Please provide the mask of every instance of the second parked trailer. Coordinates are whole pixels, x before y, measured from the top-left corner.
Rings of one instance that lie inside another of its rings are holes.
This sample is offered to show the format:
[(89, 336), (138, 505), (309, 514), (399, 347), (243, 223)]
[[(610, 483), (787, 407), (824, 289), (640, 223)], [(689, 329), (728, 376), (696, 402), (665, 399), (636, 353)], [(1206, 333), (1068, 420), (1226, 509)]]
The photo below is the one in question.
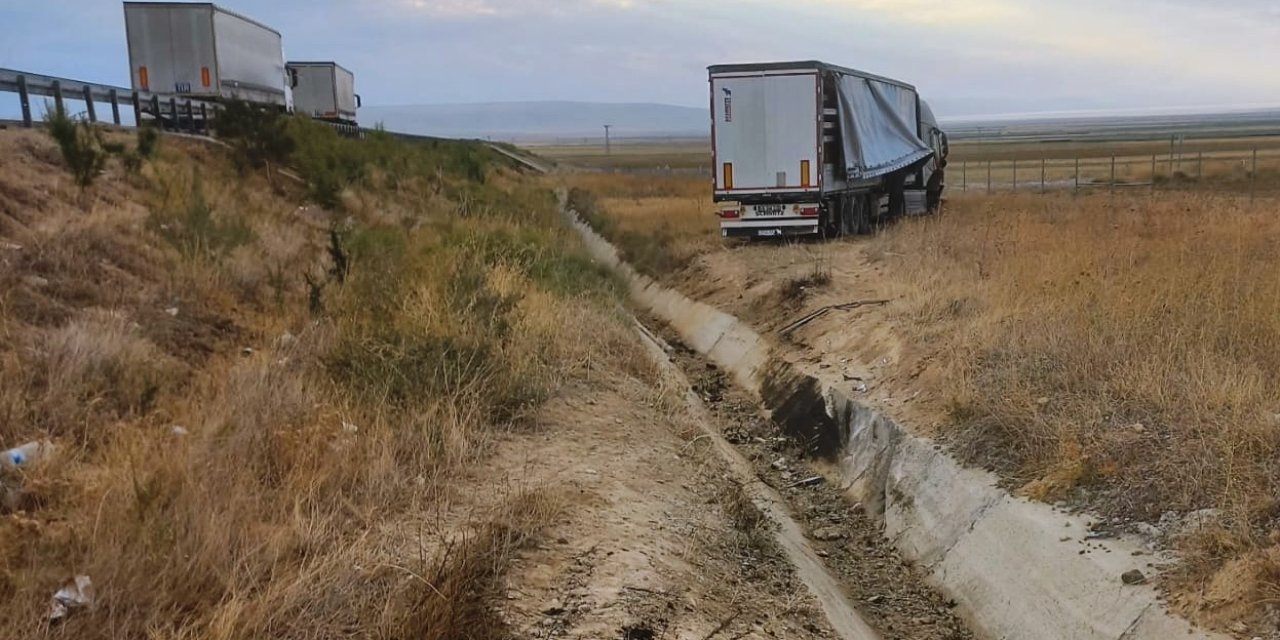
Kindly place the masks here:
[(356, 124), (360, 98), (355, 92), (354, 74), (335, 62), (307, 62), (289, 61), (287, 65), (293, 96), (295, 112), (305, 114), (318, 119), (345, 124)]

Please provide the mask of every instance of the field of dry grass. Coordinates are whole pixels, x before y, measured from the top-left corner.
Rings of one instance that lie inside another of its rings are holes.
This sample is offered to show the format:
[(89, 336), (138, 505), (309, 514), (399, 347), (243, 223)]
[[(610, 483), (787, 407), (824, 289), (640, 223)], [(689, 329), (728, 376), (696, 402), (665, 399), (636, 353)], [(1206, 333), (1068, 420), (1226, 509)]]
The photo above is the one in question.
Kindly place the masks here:
[(1280, 461), (1280, 263), (1274, 250), (1280, 241), (1280, 222), (1273, 204), (1252, 208), (1239, 200), (1195, 195), (1132, 198), (1031, 196), (957, 200), (943, 216), (905, 222), (869, 242), (864, 250), (883, 271), (884, 293), (896, 300), (891, 317), (905, 340), (928, 344), (936, 360), (932, 380), (946, 384), (951, 426), (944, 437), (965, 459), (998, 471), (1025, 495), (1044, 500), (1077, 499), (1114, 517), (1158, 523), (1165, 514), (1216, 510), (1204, 526), (1170, 541), (1186, 554), (1178, 603), (1212, 621), (1256, 614), (1280, 595), (1276, 590)]
[(619, 247), (630, 263), (653, 276), (685, 268), (694, 257), (721, 245), (716, 209), (708, 196), (710, 184), (706, 178), (669, 176), (659, 178), (625, 174), (571, 173), (548, 178), (557, 186), (570, 189), (571, 203), (591, 224)]
[[(271, 187), (260, 170), (239, 171), (225, 148), (165, 138), (158, 154), (132, 171), (116, 160), (83, 192), (72, 183), (55, 144), (41, 132), (0, 132), (0, 444), (50, 441), (54, 451), (20, 465), (0, 465), (0, 624), (12, 637), (35, 637), (48, 632), (49, 597), (79, 574), (94, 582), (93, 607), (74, 611), (53, 633), (84, 638), (505, 637), (504, 626), (487, 605), (512, 554), (558, 514), (558, 496), (538, 489), (491, 496), (468, 495), (449, 484), (459, 465), (482, 458), (495, 434), (518, 427), (564, 384), (584, 384), (606, 366), (625, 370), (641, 358), (617, 307), (615, 282), (588, 259), (558, 219), (551, 193), (495, 165), (484, 150), (465, 146), (410, 149), (378, 139), (378, 154), (366, 154), (328, 132), (302, 128), (294, 158), (306, 185), (278, 179)], [(307, 203), (324, 179), (337, 203), (327, 208)], [(108, 140), (132, 149), (134, 137), (118, 134)]]
[(694, 293), (715, 299), (776, 327), (779, 294), (821, 264), (827, 277), (787, 308), (800, 315), (808, 295), (816, 305), (872, 297), (893, 299), (892, 305), (810, 330), (816, 357), (836, 368), (852, 367), (864, 353), (838, 345), (876, 340), (894, 346), (875, 352), (889, 367), (874, 377), (897, 381), (892, 398), (917, 397), (908, 415), (917, 417), (970, 463), (997, 471), (1014, 491), (1036, 499), (1077, 503), (1118, 521), (1159, 524), (1165, 540), (1184, 560), (1166, 579), (1175, 605), (1196, 619), (1221, 628), (1242, 619), (1265, 629), (1267, 612), (1280, 598), (1280, 364), (1280, 225), (1276, 201), (1203, 193), (954, 195), (942, 216), (910, 219), (868, 238), (816, 246), (720, 245), (711, 223), (675, 219), (663, 195), (647, 218), (645, 195), (671, 189), (660, 180), (593, 178), (597, 192), (632, 197), (624, 204), (602, 197), (605, 222), (642, 235), (648, 227), (670, 234), (662, 243), (700, 253), (671, 263), (677, 270), (658, 274)]

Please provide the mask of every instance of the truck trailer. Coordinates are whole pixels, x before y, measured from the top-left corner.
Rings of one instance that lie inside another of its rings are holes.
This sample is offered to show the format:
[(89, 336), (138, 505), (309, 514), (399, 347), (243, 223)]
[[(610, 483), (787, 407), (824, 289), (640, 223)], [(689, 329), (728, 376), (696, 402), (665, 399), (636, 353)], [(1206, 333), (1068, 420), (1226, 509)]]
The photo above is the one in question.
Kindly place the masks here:
[(281, 34), (268, 26), (209, 3), (145, 2), (124, 2), (124, 9), (133, 89), (158, 94), (215, 101), (242, 100), (258, 105), (287, 109), (289, 105)]
[(947, 151), (946, 137), (914, 87), (899, 81), (817, 61), (710, 66), (714, 192), (724, 237), (778, 237), (802, 235), (868, 233), (878, 218), (925, 212), (940, 205)]
[(295, 112), (305, 114), (314, 118), (342, 124), (357, 124), (357, 110), (361, 105), (360, 96), (354, 92), (354, 74), (335, 62), (291, 62), (286, 65), (292, 89)]

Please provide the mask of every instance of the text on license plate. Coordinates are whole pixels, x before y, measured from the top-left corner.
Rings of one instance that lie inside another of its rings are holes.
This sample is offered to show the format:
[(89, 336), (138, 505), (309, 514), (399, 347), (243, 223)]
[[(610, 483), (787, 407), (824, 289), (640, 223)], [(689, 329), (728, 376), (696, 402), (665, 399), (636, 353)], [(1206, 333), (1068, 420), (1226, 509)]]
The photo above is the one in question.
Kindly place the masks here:
[(785, 209), (783, 204), (773, 204), (771, 205), (755, 205), (753, 208), (754, 215), (759, 216), (783, 216)]
[(782, 231), (779, 229), (761, 229), (757, 231), (757, 237), (777, 237), (782, 235)]

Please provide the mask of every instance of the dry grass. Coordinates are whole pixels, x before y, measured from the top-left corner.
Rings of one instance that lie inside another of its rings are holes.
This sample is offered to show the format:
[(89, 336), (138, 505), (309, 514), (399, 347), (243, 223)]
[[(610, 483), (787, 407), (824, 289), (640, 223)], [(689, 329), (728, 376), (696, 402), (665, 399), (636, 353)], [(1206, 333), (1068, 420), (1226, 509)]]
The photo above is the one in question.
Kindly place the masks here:
[(721, 246), (716, 209), (708, 196), (710, 185), (708, 180), (697, 178), (644, 176), (617, 174), (574, 174), (558, 178), (560, 184), (571, 188), (571, 205), (600, 232), (620, 248), (627, 260), (643, 272), (656, 276), (684, 269), (695, 256)]
[[(944, 435), (967, 460), (995, 469), (1027, 495), (1045, 500), (1077, 499), (1109, 515), (1156, 521), (1166, 512), (1221, 509), (1214, 534), (1180, 541), (1189, 559), (1180, 581), (1222, 580), (1238, 561), (1275, 556), (1268, 534), (1276, 527), (1280, 436), (1280, 261), (1275, 260), (1280, 223), (1272, 206), (1251, 208), (1236, 199), (1191, 195), (1132, 198), (1029, 196), (958, 200), (944, 216), (906, 222), (873, 241), (890, 277), (886, 291), (900, 301), (893, 319), (908, 342), (934, 345), (942, 368), (933, 378), (951, 394), (954, 429)], [(1266, 580), (1244, 588), (1257, 594)]]
[[(41, 634), (50, 595), (77, 574), (91, 575), (97, 593), (93, 609), (74, 614), (59, 632), (83, 637), (256, 638), (382, 637), (505, 638), (487, 603), (510, 555), (556, 515), (557, 500), (541, 493), (508, 498), (459, 495), (483, 505), (475, 519), (438, 522), (452, 492), (452, 469), (481, 458), (494, 437), (518, 425), (563, 384), (644, 361), (617, 309), (617, 284), (589, 260), (557, 218), (551, 194), (491, 169), (485, 183), (416, 165), (345, 186), (346, 212), (299, 206), (303, 193), (238, 171), (221, 150), (166, 139), (159, 156), (133, 175), (112, 164), (83, 197), (60, 168), (50, 141), (24, 132), (0, 137), (0, 191), (28, 206), (0, 210), (1, 245), (0, 284), (0, 441), (5, 447), (50, 437), (59, 448), (51, 461), (3, 473), (5, 517), (0, 521), (0, 624), (19, 637)], [(349, 263), (339, 278), (335, 250)]]

